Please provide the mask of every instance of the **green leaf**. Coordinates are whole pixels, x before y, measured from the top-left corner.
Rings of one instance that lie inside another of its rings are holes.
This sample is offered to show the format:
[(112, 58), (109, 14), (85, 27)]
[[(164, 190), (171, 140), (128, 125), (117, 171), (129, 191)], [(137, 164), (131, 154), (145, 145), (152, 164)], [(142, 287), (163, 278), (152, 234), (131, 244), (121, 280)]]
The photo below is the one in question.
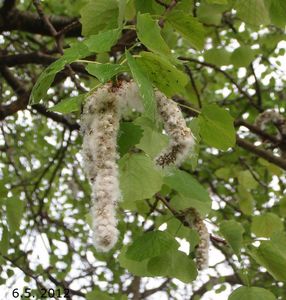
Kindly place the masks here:
[(286, 197), (283, 197), (279, 202), (279, 212), (282, 217), (286, 217)]
[(247, 215), (251, 215), (253, 211), (254, 205), (254, 200), (251, 193), (246, 189), (242, 186), (241, 187), (239, 184), (238, 189), (239, 205), (240, 209), (243, 213)]
[(204, 2), (202, 2), (200, 6), (197, 9), (197, 13), (199, 21), (206, 24), (219, 25), (220, 25), (222, 17), (222, 11), (221, 7), (223, 6), (213, 5), (211, 5)]
[(31, 92), (30, 99), (30, 103), (33, 104), (39, 103), (42, 99), (46, 99), (47, 97), (47, 92), (49, 88), (54, 80), (56, 73), (60, 71), (64, 68), (66, 63), (64, 59), (59, 59), (46, 68), (41, 74), (37, 80), (37, 81), (33, 87)]
[(196, 279), (197, 275), (197, 271), (196, 266), (192, 259), (187, 256), (184, 252), (178, 251), (172, 251), (172, 258), (171, 262), (172, 264), (170, 269), (168, 273), (170, 278), (176, 278), (180, 280), (185, 283), (189, 283)]
[(173, 249), (177, 249), (179, 247), (179, 243), (168, 233), (164, 231), (154, 231), (145, 233), (134, 241), (127, 249), (126, 253), (126, 257), (133, 260), (137, 261), (141, 261), (145, 259), (155, 257), (163, 254)]
[(5, 187), (5, 183), (4, 180), (1, 180), (0, 185), (0, 204), (2, 201), (2, 199), (5, 199), (8, 193), (8, 189)]
[(124, 21), (125, 14), (127, 2), (129, 0), (118, 0), (118, 6), (119, 10), (118, 15), (118, 27), (121, 27)]
[(255, 287), (250, 287), (242, 286), (237, 289), (229, 296), (228, 300), (240, 300), (244, 299), (251, 300), (275, 300), (276, 298), (271, 292), (263, 288)]
[(83, 102), (86, 95), (87, 94), (83, 94), (76, 96), (67, 98), (60, 101), (60, 102), (47, 110), (52, 111), (54, 111), (66, 114), (77, 111), (79, 111), (81, 107), (81, 103)]
[(153, 87), (151, 81), (146, 77), (137, 61), (126, 51), (126, 57), (132, 74), (134, 79), (138, 85), (140, 95), (143, 100), (144, 110), (144, 115), (152, 120), (155, 120), (156, 112), (156, 105)]
[(85, 46), (86, 45), (90, 52), (95, 53), (99, 53), (108, 52), (111, 48), (118, 40), (121, 34), (121, 29), (117, 28), (118, 29), (113, 29), (106, 31), (98, 33), (99, 34), (89, 36), (84, 42)]
[(268, 11), (263, 0), (239, 0), (238, 2), (237, 0), (234, 8), (237, 10), (238, 17), (243, 21), (248, 24), (256, 26), (263, 25), (268, 25), (270, 22), (269, 18)]
[(130, 122), (122, 122), (120, 125), (119, 133), (118, 138), (118, 144), (119, 150), (118, 150), (121, 156), (128, 152), (130, 148), (134, 147), (140, 140), (142, 136), (143, 130), (138, 126)]
[(6, 201), (6, 212), (7, 220), (9, 227), (9, 231), (12, 233), (16, 232), (19, 229), (23, 214), (24, 208), (24, 202), (17, 198), (7, 198)]
[(195, 197), (187, 197), (180, 194), (177, 195), (173, 196), (171, 200), (171, 205), (174, 209), (178, 210), (182, 210), (190, 208), (194, 208), (199, 211), (202, 215), (205, 215), (209, 213), (210, 211), (210, 204), (202, 201), (198, 201)]
[(168, 252), (150, 259), (147, 266), (149, 272), (154, 276), (162, 276), (172, 278), (176, 278), (180, 280), (185, 283), (189, 283), (196, 279), (197, 273), (196, 266), (192, 259), (187, 256), (184, 252), (179, 251), (172, 247)]
[(168, 252), (164, 254), (163, 255), (154, 257), (149, 260), (147, 266), (148, 271), (153, 275), (151, 276), (168, 276), (168, 272), (170, 268), (170, 262), (172, 258), (172, 255)]
[(230, 221), (223, 221), (220, 225), (220, 231), (226, 240), (230, 245), (236, 254), (239, 254), (240, 250), (242, 246), (244, 229), (242, 225), (239, 223), (233, 220), (228, 220)]
[(93, 53), (107, 52), (118, 39), (120, 37), (121, 31), (120, 29), (114, 29), (116, 30), (111, 30), (94, 35), (91, 36), (82, 42), (76, 42), (72, 44), (70, 48), (68, 48), (64, 51), (64, 55), (45, 69), (39, 77), (36, 83), (33, 87), (30, 97), (30, 103), (33, 104), (39, 103), (41, 100), (45, 100), (48, 97), (47, 92), (49, 88), (53, 82), (56, 74), (64, 68), (66, 64), (69, 64), (77, 60), (85, 57)]
[(263, 214), (258, 216), (254, 216), (252, 221), (252, 225), (251, 229), (254, 234), (258, 237), (269, 237), (274, 233), (278, 232), (283, 231), (284, 228), (283, 223), (279, 217), (276, 214), (272, 213), (265, 213)]
[[(167, 226), (167, 230), (171, 235), (182, 239), (186, 239), (190, 244), (190, 252), (193, 252), (198, 244), (200, 240), (198, 232), (194, 229), (192, 229), (189, 227), (183, 226), (181, 222), (177, 219), (169, 217), (171, 216), (166, 215), (167, 221), (166, 220)], [(175, 208), (178, 210), (180, 209)]]
[(0, 251), (2, 255), (6, 255), (8, 251), (9, 247), (10, 235), (8, 230), (6, 226), (3, 226), (2, 229), (2, 234), (0, 242)]
[(215, 48), (205, 51), (204, 56), (206, 62), (211, 63), (217, 66), (222, 66), (229, 65), (230, 63), (230, 59), (231, 53), (227, 51), (224, 49), (216, 49)]
[(101, 64), (89, 63), (86, 68), (86, 69), (88, 72), (89, 73), (97, 78), (100, 82), (104, 83), (110, 80), (111, 78), (119, 73), (126, 72), (127, 70), (127, 68), (125, 66), (117, 64), (111, 64), (109, 63), (105, 64)]
[(145, 1), (139, 0), (134, 0), (135, 4), (136, 11), (142, 13), (149, 13), (153, 14), (160, 15), (164, 12), (164, 8), (155, 1), (151, 0), (143, 0)]
[(140, 125), (143, 131), (143, 135), (140, 140), (136, 147), (142, 150), (152, 158), (154, 158), (158, 155), (160, 151), (168, 145), (168, 140), (169, 140), (167, 136), (158, 131), (154, 127), (154, 126), (151, 127), (148, 121), (148, 119), (140, 117), (135, 120), (134, 123)]
[(212, 4), (216, 4), (221, 5), (228, 4), (228, 0), (207, 0), (208, 3)]
[(136, 61), (140, 67), (144, 72), (149, 79), (153, 82), (153, 84), (165, 94), (170, 97), (176, 94), (180, 94), (180, 92), (184, 89), (187, 84), (189, 80), (188, 76), (183, 72), (178, 69), (165, 58), (156, 54), (148, 52), (140, 52), (141, 57), (136, 59)]
[(271, 237), (270, 239), (272, 243), (276, 245), (280, 250), (280, 251), (284, 252), (286, 248), (286, 232), (284, 231), (278, 231), (280, 232), (275, 232)]
[(166, 253), (159, 256), (154, 257), (149, 260), (147, 266), (148, 270), (152, 276), (162, 276), (172, 278), (176, 278), (180, 280), (185, 283), (189, 283), (196, 279), (197, 275), (197, 271), (196, 266), (192, 259), (188, 257), (185, 253), (177, 250), (173, 248)]
[(83, 42), (77, 41), (72, 43), (71, 43), (69, 48), (65, 48), (63, 56), (58, 60), (63, 60), (66, 64), (70, 63), (76, 60), (87, 56), (91, 53), (88, 48), (86, 44)]
[(140, 261), (141, 262), (133, 260), (127, 258), (126, 255), (127, 246), (123, 246), (119, 255), (118, 258), (119, 263), (122, 268), (126, 269), (133, 274), (139, 276), (152, 276), (152, 274), (148, 271), (147, 266), (148, 260)]
[(107, 1), (103, 0), (89, 0), (85, 6), (80, 10), (81, 17), (80, 21), (82, 25), (82, 35), (86, 36), (99, 33), (98, 32), (116, 28), (118, 25), (119, 10), (118, 6), (118, 2), (115, 0), (111, 0)]
[(238, 178), (239, 185), (240, 184), (246, 189), (255, 189), (257, 187), (258, 183), (254, 178), (250, 171), (249, 170), (239, 171), (237, 178)]
[(90, 52), (87, 47), (87, 46), (82, 43), (73, 43), (70, 48), (66, 49), (63, 56), (56, 61), (50, 65), (42, 72), (34, 86), (31, 92), (29, 103), (34, 104), (38, 103), (42, 100), (46, 100), (48, 96), (47, 92), (49, 88), (53, 82), (56, 75), (59, 71), (63, 70), (66, 64), (69, 64), (78, 59), (85, 57), (90, 54)]
[(150, 14), (138, 14), (137, 17), (137, 33), (138, 37), (143, 44), (152, 51), (158, 54), (161, 54), (167, 56), (171, 56), (171, 52), (168, 46), (162, 37), (160, 32), (160, 28), (158, 24), (155, 20), (153, 20)]
[(286, 24), (286, 2), (283, 0), (270, 0), (269, 15), (270, 13), (271, 23), (283, 29), (285, 29), (284, 28)]
[(171, 11), (167, 16), (167, 20), (177, 31), (181, 33), (184, 38), (195, 48), (200, 50), (204, 47), (204, 43), (206, 34), (205, 30), (203, 26), (197, 19), (193, 17), (188, 13), (181, 10), (171, 10)]
[(256, 262), (266, 268), (269, 273), (278, 281), (286, 281), (286, 249), (285, 244), (279, 245), (279, 239), (274, 241), (262, 241), (258, 248), (253, 247), (250, 253), (252, 257), (256, 260)]
[(159, 191), (163, 183), (162, 176), (159, 170), (155, 169), (154, 164), (150, 158), (145, 155), (141, 153), (142, 154), (127, 154), (122, 157), (119, 162), (120, 176), (120, 185), (123, 196), (123, 200), (127, 202), (138, 200), (147, 199), (153, 196), (157, 192)]
[(283, 173), (282, 169), (278, 167), (278, 166), (271, 163), (261, 158), (259, 158), (258, 161), (262, 166), (266, 167), (268, 171), (272, 174), (273, 173), (274, 175), (281, 176)]
[(98, 289), (98, 287), (97, 287), (92, 291), (87, 293), (85, 296), (87, 300), (92, 300), (96, 299), (105, 300), (113, 300), (114, 298), (110, 296), (107, 292), (103, 292)]
[(147, 202), (146, 200), (138, 200), (134, 202), (133, 202), (136, 206), (136, 212), (139, 214), (143, 214), (141, 215), (148, 214), (150, 211), (150, 207)]
[(184, 171), (178, 170), (174, 170), (173, 172), (164, 177), (164, 183), (171, 188), (178, 192), (184, 198), (184, 201), (188, 201), (188, 207), (194, 207), (203, 215), (207, 214), (211, 208), (211, 200), (208, 193), (202, 185), (200, 185), (198, 181), (191, 176), (191, 175)]
[(199, 155), (200, 149), (200, 144), (201, 138), (199, 134), (200, 130), (199, 122), (198, 118), (193, 118), (189, 123), (188, 121), (187, 125), (191, 130), (196, 142), (192, 150), (191, 156), (189, 158), (190, 163), (193, 171), (194, 170), (195, 170), (197, 166), (198, 162)]
[(228, 179), (232, 176), (232, 172), (231, 168), (223, 167), (224, 168), (220, 168), (215, 171), (215, 174), (217, 177), (226, 181), (228, 181)]
[(215, 147), (221, 150), (226, 150), (230, 147), (234, 147), (236, 139), (235, 135), (235, 131), (233, 123), (233, 119), (228, 111), (219, 107), (215, 104), (211, 104), (204, 106), (199, 117), (200, 133), (205, 142), (210, 146)]
[(230, 58), (230, 62), (237, 68), (238, 67), (248, 67), (255, 57), (255, 51), (253, 50), (248, 46), (241, 46), (233, 51)]

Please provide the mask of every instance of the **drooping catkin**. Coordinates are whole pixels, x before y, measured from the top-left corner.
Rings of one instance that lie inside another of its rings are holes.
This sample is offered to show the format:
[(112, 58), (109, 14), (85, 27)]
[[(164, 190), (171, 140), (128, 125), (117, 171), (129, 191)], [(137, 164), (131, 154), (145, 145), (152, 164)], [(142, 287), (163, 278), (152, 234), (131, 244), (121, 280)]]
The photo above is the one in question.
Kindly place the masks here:
[(203, 220), (195, 209), (192, 210), (193, 220), (193, 224), (199, 235), (200, 241), (196, 249), (196, 260), (198, 269), (201, 270), (205, 269), (208, 267), (209, 253), (209, 234), (206, 226)]
[(83, 152), (84, 166), (88, 177), (92, 185), (92, 197), (93, 203), (91, 208), (91, 212), (93, 219), (93, 236), (96, 249), (105, 252), (110, 250), (117, 242), (119, 232), (117, 228), (116, 209), (117, 203), (120, 197), (117, 160), (118, 156), (116, 149), (117, 142), (116, 140), (119, 127), (120, 112), (118, 100), (115, 92), (109, 83), (93, 93), (89, 98), (84, 108), (81, 127), (84, 135), (83, 146)]
[(271, 122), (276, 126), (279, 131), (279, 137), (277, 138), (281, 138), (286, 137), (286, 121), (285, 117), (278, 112), (277, 112), (273, 110), (267, 110), (260, 114), (259, 114), (255, 121), (255, 125), (258, 127), (263, 130), (266, 128), (266, 124), (271, 123)]
[[(83, 135), (83, 152), (82, 150), (85, 171), (92, 186), (92, 200), (93, 204), (91, 210), (93, 221), (93, 236), (96, 249), (100, 251), (108, 251), (116, 244), (119, 233), (117, 229), (116, 208), (120, 195), (118, 176), (118, 167), (116, 162), (118, 158), (116, 150), (116, 140), (119, 127), (119, 121), (122, 114), (131, 109), (139, 112), (143, 112), (143, 107), (137, 85), (133, 80), (129, 82), (121, 82), (114, 88), (109, 82), (94, 92), (88, 99), (84, 107), (81, 123), (81, 128)], [(179, 165), (186, 157), (190, 149), (194, 143), (194, 138), (184, 119), (180, 110), (175, 102), (166, 98), (161, 92), (157, 91), (155, 93), (159, 114), (164, 124), (165, 131), (170, 136), (170, 142), (168, 147), (157, 157), (156, 162), (159, 166), (163, 167), (173, 163)]]
[(169, 99), (163, 94), (159, 91), (156, 91), (155, 94), (157, 102), (157, 109), (160, 116), (164, 124), (164, 128), (170, 139), (169, 145), (166, 149), (162, 151), (156, 159), (156, 164), (163, 167), (173, 164), (180, 165), (187, 156), (194, 144), (194, 138), (191, 131), (187, 126), (184, 118), (181, 111), (178, 106), (173, 100)]

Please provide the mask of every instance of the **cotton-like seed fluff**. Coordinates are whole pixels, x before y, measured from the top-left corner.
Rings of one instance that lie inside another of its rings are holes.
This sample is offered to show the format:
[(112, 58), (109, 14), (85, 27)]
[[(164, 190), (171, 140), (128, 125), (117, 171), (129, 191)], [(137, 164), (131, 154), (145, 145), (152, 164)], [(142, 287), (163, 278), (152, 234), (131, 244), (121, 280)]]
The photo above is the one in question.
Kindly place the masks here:
[(123, 115), (129, 109), (134, 110), (135, 110), (142, 113), (144, 110), (143, 104), (141, 100), (141, 98), (139, 94), (138, 85), (132, 80), (129, 82), (122, 82), (121, 86), (118, 90), (117, 94), (118, 100), (120, 104), (120, 110)]
[(165, 95), (158, 91), (156, 91), (155, 94), (157, 102), (157, 106), (158, 112), (164, 124), (164, 128), (170, 139), (167, 149), (163, 150), (156, 159), (157, 165), (164, 167), (173, 164), (180, 165), (186, 158), (191, 149), (194, 145), (195, 141), (191, 131), (187, 126), (184, 118), (181, 111), (176, 103), (172, 100), (167, 98)]
[[(129, 109), (134, 109), (139, 112), (143, 112), (143, 107), (137, 85), (133, 80), (129, 82), (122, 82), (115, 87), (108, 83), (94, 92), (88, 99), (84, 107), (81, 123), (81, 128), (83, 135), (83, 152), (82, 150), (85, 171), (92, 186), (92, 199), (93, 204), (91, 210), (93, 221), (93, 236), (96, 249), (100, 251), (108, 251), (116, 244), (119, 233), (117, 229), (116, 208), (120, 195), (118, 176), (118, 168), (117, 163), (118, 155), (116, 151), (117, 137), (119, 126), (119, 121), (122, 113)], [(173, 164), (179, 165), (185, 159), (194, 143), (194, 138), (190, 130), (187, 126), (181, 111), (175, 102), (169, 99), (159, 91), (155, 91), (158, 111), (161, 118), (164, 124), (164, 129), (170, 138), (170, 142), (167, 148), (157, 157), (156, 162), (159, 166), (163, 167)]]
[(116, 209), (117, 203), (120, 197), (117, 160), (118, 156), (116, 149), (120, 115), (118, 99), (110, 84), (107, 84), (94, 92), (89, 98), (85, 105), (82, 120), (82, 130), (84, 135), (83, 144), (83, 151), (84, 167), (88, 177), (92, 185), (92, 202), (91, 212), (93, 219), (93, 236), (96, 250), (105, 252), (110, 250), (117, 242), (119, 232), (117, 228)]
[(198, 269), (201, 270), (205, 269), (208, 267), (209, 253), (209, 234), (206, 226), (203, 220), (198, 213), (194, 210), (193, 209), (193, 213), (194, 219), (193, 224), (199, 235), (200, 239), (200, 241), (196, 249), (196, 260)]
[(255, 125), (261, 129), (264, 130), (266, 126), (266, 124), (271, 122), (275, 125), (276, 125), (280, 133), (281, 137), (282, 138), (286, 136), (286, 120), (284, 116), (277, 112), (273, 110), (267, 110), (260, 114), (259, 114), (255, 121)]

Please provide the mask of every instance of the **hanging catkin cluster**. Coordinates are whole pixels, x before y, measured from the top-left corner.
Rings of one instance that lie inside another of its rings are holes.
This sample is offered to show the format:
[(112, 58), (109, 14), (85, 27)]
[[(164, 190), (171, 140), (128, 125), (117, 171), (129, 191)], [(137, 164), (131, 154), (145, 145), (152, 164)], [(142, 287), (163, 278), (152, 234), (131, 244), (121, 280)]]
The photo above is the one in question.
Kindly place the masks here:
[(156, 158), (156, 162), (159, 166), (164, 167), (173, 164), (180, 165), (184, 161), (190, 150), (194, 145), (194, 138), (191, 132), (190, 128), (187, 127), (186, 123), (181, 111), (176, 103), (170, 99), (168, 99), (165, 95), (158, 91), (155, 92), (157, 102), (157, 106), (158, 112), (164, 124), (164, 128), (166, 132), (170, 138), (170, 142), (167, 148)]
[(96, 91), (88, 100), (84, 108), (81, 127), (84, 135), (83, 144), (83, 150), (84, 166), (87, 174), (92, 185), (92, 200), (93, 198), (92, 210), (94, 239), (95, 247), (100, 251), (108, 251), (117, 243), (118, 235), (116, 213), (116, 204), (120, 197), (118, 178), (118, 167), (116, 161), (118, 157), (116, 150), (116, 142), (120, 119), (119, 102), (115, 92), (113, 91), (112, 86), (108, 84)]
[(259, 114), (255, 121), (255, 125), (261, 129), (263, 130), (265, 129), (267, 124), (272, 122), (277, 128), (279, 130), (279, 134), (278, 138), (281, 138), (286, 137), (286, 120), (284, 116), (277, 112), (273, 110), (267, 110), (260, 114)]
[(208, 263), (209, 257), (208, 253), (209, 251), (209, 234), (206, 226), (203, 220), (200, 216), (197, 211), (193, 209), (192, 211), (193, 223), (194, 228), (196, 229), (199, 235), (200, 239), (200, 241), (196, 249), (196, 258), (197, 266), (199, 270), (202, 270), (208, 267)]
[[(82, 152), (85, 171), (92, 186), (92, 205), (91, 212), (93, 219), (93, 236), (96, 249), (100, 251), (108, 251), (116, 244), (119, 233), (117, 229), (116, 207), (120, 196), (117, 159), (118, 155), (116, 150), (118, 129), (121, 116), (126, 111), (132, 109), (142, 113), (143, 107), (139, 94), (137, 84), (132, 81), (128, 82), (123, 82), (118, 86), (114, 87), (109, 83), (98, 89), (89, 97), (84, 107), (81, 123), (81, 128), (83, 135), (83, 148)], [(167, 98), (160, 91), (155, 92), (158, 112), (162, 120), (166, 132), (170, 138), (170, 142), (168, 146), (156, 159), (156, 164), (162, 168), (171, 164), (180, 165), (188, 154), (191, 148), (194, 144), (194, 138), (184, 119), (183, 115), (175, 102)], [(198, 255), (197, 259), (199, 265), (204, 266), (208, 249), (208, 233), (204, 224), (197, 213), (194, 224), (201, 237), (201, 242), (197, 251)]]
[[(191, 149), (195, 143), (194, 138), (190, 129), (187, 125), (181, 111), (176, 103), (157, 90), (155, 93), (157, 102), (157, 109), (164, 125), (164, 128), (170, 139), (167, 149), (163, 150), (156, 159), (156, 164), (163, 167), (173, 164), (180, 165), (186, 158)], [(209, 234), (203, 220), (195, 209), (191, 209), (191, 213), (193, 221), (192, 224), (197, 231), (200, 237), (200, 241), (196, 250), (196, 258), (198, 269), (201, 270), (208, 267), (209, 236)]]

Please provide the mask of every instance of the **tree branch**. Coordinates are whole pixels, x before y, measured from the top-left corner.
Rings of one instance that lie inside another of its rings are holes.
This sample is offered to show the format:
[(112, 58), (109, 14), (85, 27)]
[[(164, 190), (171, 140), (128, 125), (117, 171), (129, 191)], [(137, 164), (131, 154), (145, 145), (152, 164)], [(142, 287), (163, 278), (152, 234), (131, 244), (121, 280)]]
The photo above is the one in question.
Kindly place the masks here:
[(51, 111), (47, 111), (47, 110), (44, 105), (36, 104), (31, 107), (34, 109), (39, 113), (42, 115), (46, 116), (46, 117), (51, 119), (56, 122), (63, 124), (66, 127), (71, 131), (80, 129), (80, 125), (76, 122), (72, 122), (62, 115), (59, 114)]
[(31, 64), (35, 64), (48, 65), (52, 63), (57, 60), (57, 58), (53, 56), (49, 55), (39, 52), (32, 52), (30, 53), (19, 54), (11, 55), (1, 55), (0, 58), (0, 65), (5, 65), (9, 67), (17, 66), (18, 65)]
[(254, 84), (256, 92), (257, 99), (257, 103), (258, 107), (262, 110), (262, 95), (260, 85), (257, 77), (252, 63), (250, 65), (251, 71), (253, 75), (255, 80)]
[(202, 102), (200, 97), (200, 93), (199, 92), (193, 76), (191, 69), (190, 70), (189, 66), (185, 65), (185, 67), (187, 74), (188, 74), (191, 81), (191, 83), (197, 98), (199, 107), (200, 109), (202, 106)]
[[(29, 100), (30, 91), (25, 88), (24, 84), (13, 75), (7, 67), (0, 66), (0, 72), (5, 79), (7, 83), (11, 86), (17, 96), (17, 100), (9, 104), (0, 106), (0, 120), (4, 119), (8, 116), (15, 114), (18, 110), (23, 110), (27, 107)], [(65, 117), (57, 113), (48, 111), (46, 109), (43, 105), (36, 104), (31, 107), (39, 113), (57, 122), (62, 124), (68, 128), (72, 131), (80, 128), (79, 124), (75, 122), (72, 122)]]
[[(0, 66), (14, 67), (15, 66), (29, 64), (37, 64), (47, 66), (56, 61), (59, 58), (40, 52), (32, 52), (30, 53), (19, 54), (11, 55), (0, 55)], [(85, 69), (84, 65), (79, 63), (72, 63), (71, 65), (72, 69), (78, 73), (84, 74), (85, 75), (89, 75), (89, 74)]]
[(158, 287), (147, 290), (142, 293), (141, 294), (141, 298), (143, 299), (158, 292), (158, 291), (162, 291), (162, 290), (166, 289), (166, 288), (168, 284), (171, 280), (169, 277), (168, 279), (167, 279), (160, 285)]
[[(198, 290), (194, 291), (194, 292), (191, 297), (190, 300), (199, 299), (207, 292), (210, 291), (210, 287), (214, 287), (216, 285), (223, 282), (221, 277), (211, 277), (208, 281), (201, 286)], [(235, 275), (229, 275), (224, 277), (224, 282), (226, 282), (232, 285), (239, 284), (241, 283), (240, 279), (234, 274)]]
[(207, 62), (203, 62), (193, 58), (183, 57), (178, 57), (178, 59), (185, 61), (193, 62), (204, 66), (209, 67), (222, 74), (237, 88), (239, 92), (247, 98), (253, 107), (254, 107), (259, 111), (261, 111), (261, 108), (255, 103), (253, 98), (238, 84), (234, 78), (225, 71), (221, 69), (215, 65)]
[(269, 162), (274, 164), (285, 170), (286, 170), (286, 160), (283, 159), (279, 157), (272, 155), (269, 151), (261, 149), (246, 141), (245, 140), (238, 137), (237, 136), (236, 141), (237, 145), (263, 158)]
[[(7, 31), (17, 30), (22, 31), (44, 35), (51, 36), (52, 34), (51, 32), (37, 14), (25, 11), (20, 11), (17, 9), (13, 9), (6, 15), (0, 10), (0, 32)], [(57, 31), (63, 30), (67, 26), (68, 26), (77, 20), (76, 18), (72, 18), (63, 16), (58, 16), (53, 15), (49, 16), (49, 20), (53, 26)], [(77, 27), (73, 27), (68, 31), (64, 34), (69, 37), (76, 37), (81, 35), (81, 24), (79, 23)]]
[[(166, 198), (165, 198), (161, 195), (158, 193), (154, 196), (156, 196), (156, 199), (158, 199), (166, 206), (176, 219), (178, 219), (182, 224), (183, 225), (187, 227), (192, 228), (192, 227), (189, 221), (188, 220), (187, 215), (190, 211), (190, 209), (180, 212), (176, 211), (169, 203)], [(213, 236), (211, 233), (210, 236), (210, 240), (216, 243), (220, 243), (224, 245), (226, 245), (227, 244), (225, 240), (219, 237)]]
[(10, 10), (11, 11), (13, 9), (16, 4), (16, 0), (5, 0), (1, 8), (0, 9), (0, 14), (8, 14)]
[(236, 127), (243, 126), (247, 128), (253, 133), (261, 137), (265, 140), (267, 140), (274, 144), (274, 145), (278, 145), (282, 143), (283, 143), (283, 141), (274, 136), (269, 134), (258, 127), (245, 121), (241, 119), (234, 121), (234, 124)]
[(0, 106), (0, 120), (4, 120), (6, 116), (12, 115), (18, 111), (21, 110), (25, 109), (28, 104), (29, 98), (29, 93), (17, 78), (10, 72), (8, 68), (1, 66), (0, 67), (0, 72), (1, 74), (14, 91), (17, 96), (17, 100), (9, 104), (3, 105)]

